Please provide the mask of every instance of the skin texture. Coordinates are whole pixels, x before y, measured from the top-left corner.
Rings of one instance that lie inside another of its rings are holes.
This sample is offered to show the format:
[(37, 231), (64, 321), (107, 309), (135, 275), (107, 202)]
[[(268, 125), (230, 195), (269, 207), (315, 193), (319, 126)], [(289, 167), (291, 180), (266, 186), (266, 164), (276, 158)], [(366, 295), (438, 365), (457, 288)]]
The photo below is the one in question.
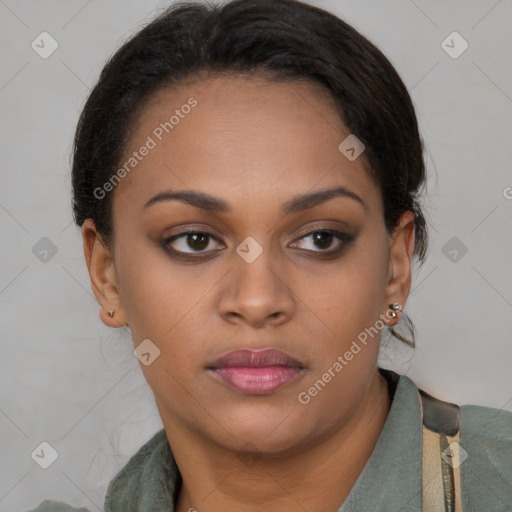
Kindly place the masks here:
[[(320, 86), (296, 82), (285, 84), (241, 77), (216, 77), (156, 93), (142, 110), (133, 128), (125, 158), (143, 145), (154, 129), (193, 96), (198, 104), (114, 189), (114, 240), (111, 248), (104, 247), (90, 219), (82, 227), (86, 261), (103, 322), (113, 328), (129, 324), (135, 345), (148, 338), (161, 350), (160, 356), (142, 370), (153, 392), (163, 424), (184, 481), (177, 508), (181, 512), (193, 507), (200, 512), (226, 510), (249, 511), (335, 511), (342, 504), (370, 456), (390, 409), (387, 386), (377, 369), (380, 331), (305, 405), (298, 400), (298, 393), (306, 391), (347, 351), (361, 332), (374, 325), (395, 301), (404, 306), (410, 289), (414, 234), (414, 215), (407, 211), (392, 234), (385, 229), (380, 192), (367, 173), (364, 155), (351, 162), (337, 148), (350, 133), (340, 120), (330, 100)], [(299, 360), (306, 369), (295, 379), (270, 394), (255, 396), (243, 394), (214, 379), (205, 368), (221, 354), (243, 347), (255, 349), (274, 347)], [(232, 212), (210, 212), (176, 200), (144, 206), (158, 192), (196, 190), (227, 201)], [(354, 199), (338, 196), (306, 210), (283, 215), (282, 205), (296, 196), (342, 186), (361, 197), (364, 206)], [(201, 245), (186, 236), (167, 245), (197, 259), (175, 259), (163, 248), (166, 238), (196, 228), (214, 236)], [(248, 264), (235, 250), (248, 235), (254, 238), (264, 250), (256, 260)], [(335, 229), (356, 236), (347, 244), (334, 237), (324, 245), (315, 244), (314, 231), (324, 228)], [(342, 246), (341, 251), (329, 258), (324, 253)], [(388, 326), (399, 320), (384, 318)]]

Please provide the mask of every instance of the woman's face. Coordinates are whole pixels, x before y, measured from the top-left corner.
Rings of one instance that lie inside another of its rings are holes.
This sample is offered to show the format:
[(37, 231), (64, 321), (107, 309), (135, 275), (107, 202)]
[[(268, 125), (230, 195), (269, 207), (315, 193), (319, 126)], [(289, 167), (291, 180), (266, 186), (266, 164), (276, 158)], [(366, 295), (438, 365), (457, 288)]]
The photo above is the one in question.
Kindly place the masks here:
[[(364, 154), (354, 159), (351, 151), (343, 153), (338, 146), (350, 135), (321, 89), (304, 83), (275, 83), (241, 77), (212, 79), (157, 93), (137, 119), (122, 163), (128, 170), (114, 189), (113, 216), (115, 229), (111, 264), (105, 251), (103, 293), (97, 294), (105, 309), (115, 309), (114, 322), (129, 323), (135, 347), (146, 339), (140, 365), (152, 390), (165, 427), (172, 431), (190, 433), (236, 451), (249, 443), (261, 452), (282, 453), (308, 446), (346, 423), (363, 401), (375, 375), (382, 319), (392, 301), (404, 303), (409, 290), (408, 271), (412, 238), (387, 236), (379, 190), (366, 174)], [(280, 352), (252, 352), (270, 348)], [(182, 193), (181, 199), (169, 195)]]

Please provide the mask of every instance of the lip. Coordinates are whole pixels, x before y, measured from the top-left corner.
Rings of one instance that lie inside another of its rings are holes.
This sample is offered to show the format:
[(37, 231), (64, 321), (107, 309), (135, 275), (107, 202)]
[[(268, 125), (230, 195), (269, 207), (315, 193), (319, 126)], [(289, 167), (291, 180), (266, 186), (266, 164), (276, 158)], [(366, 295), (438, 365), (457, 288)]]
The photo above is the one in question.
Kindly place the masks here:
[(305, 367), (296, 359), (277, 349), (270, 348), (261, 350), (241, 349), (235, 350), (227, 353), (208, 365), (207, 369), (211, 375), (222, 382), (244, 394), (255, 395), (269, 394), (293, 380), (303, 373)]
[(226, 353), (208, 365), (208, 368), (231, 367), (250, 367), (254, 368), (274, 366), (297, 367), (304, 367), (299, 361), (278, 349), (269, 348), (258, 350), (247, 349), (243, 348)]

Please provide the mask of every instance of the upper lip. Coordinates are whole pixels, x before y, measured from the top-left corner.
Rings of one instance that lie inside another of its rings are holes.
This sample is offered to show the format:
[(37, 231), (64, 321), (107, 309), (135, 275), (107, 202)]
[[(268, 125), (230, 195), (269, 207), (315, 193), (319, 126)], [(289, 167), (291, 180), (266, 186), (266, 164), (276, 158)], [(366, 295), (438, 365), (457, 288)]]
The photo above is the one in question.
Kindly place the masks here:
[(231, 367), (259, 367), (282, 366), (303, 368), (303, 366), (298, 360), (279, 350), (271, 348), (256, 350), (243, 348), (232, 351), (226, 353), (207, 366), (208, 368)]

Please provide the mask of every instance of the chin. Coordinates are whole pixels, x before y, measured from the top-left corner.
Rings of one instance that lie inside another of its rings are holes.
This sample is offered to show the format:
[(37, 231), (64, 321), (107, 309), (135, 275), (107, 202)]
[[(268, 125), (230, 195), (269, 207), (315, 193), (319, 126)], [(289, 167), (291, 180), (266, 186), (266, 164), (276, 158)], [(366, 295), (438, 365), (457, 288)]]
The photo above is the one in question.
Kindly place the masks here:
[(222, 426), (226, 429), (216, 429), (217, 435), (220, 434), (222, 439), (217, 439), (217, 442), (234, 451), (252, 451), (259, 453), (282, 455), (287, 452), (291, 452), (307, 442), (309, 432), (315, 431), (314, 425), (309, 425), (310, 419), (306, 418), (304, 414), (299, 415), (300, 411), (292, 411), (288, 408), (280, 406), (266, 407), (260, 407), (253, 405), (222, 412), (214, 417), (223, 418)]

